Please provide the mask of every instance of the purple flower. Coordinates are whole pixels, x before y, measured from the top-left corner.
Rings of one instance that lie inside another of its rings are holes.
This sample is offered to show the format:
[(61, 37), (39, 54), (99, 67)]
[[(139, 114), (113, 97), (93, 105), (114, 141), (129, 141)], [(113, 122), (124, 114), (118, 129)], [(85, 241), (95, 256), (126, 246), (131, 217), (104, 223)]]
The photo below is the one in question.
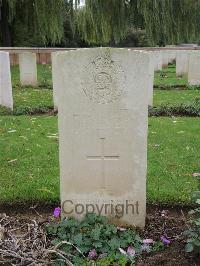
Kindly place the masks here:
[(166, 236), (161, 236), (160, 238), (164, 245), (169, 245), (170, 244), (170, 240), (165, 237)]
[(59, 207), (58, 207), (54, 209), (54, 213), (53, 214), (55, 218), (56, 216), (56, 218), (60, 216), (61, 212), (61, 208)]
[(143, 242), (143, 244), (153, 244), (154, 242), (154, 240), (152, 239), (144, 239)]
[(97, 253), (95, 249), (93, 249), (89, 251), (88, 258), (90, 259), (94, 259), (97, 255)]
[(135, 251), (133, 247), (131, 246), (129, 246), (127, 250), (127, 254), (133, 257), (134, 257), (136, 252)]

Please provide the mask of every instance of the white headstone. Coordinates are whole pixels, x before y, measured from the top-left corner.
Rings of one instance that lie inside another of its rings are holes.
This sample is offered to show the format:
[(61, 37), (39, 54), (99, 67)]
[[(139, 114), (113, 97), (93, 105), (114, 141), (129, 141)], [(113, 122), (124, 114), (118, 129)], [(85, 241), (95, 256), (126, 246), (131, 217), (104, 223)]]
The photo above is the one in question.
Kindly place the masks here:
[(177, 51), (176, 64), (176, 76), (179, 77), (185, 75), (189, 74), (188, 73), (189, 56), (189, 52), (185, 50), (181, 50), (183, 51)]
[(10, 66), (9, 53), (5, 52), (0, 52), (0, 105), (10, 108), (12, 111), (13, 109), (13, 103), (12, 90), (11, 75), (10, 70)]
[(189, 65), (188, 78), (188, 82), (190, 85), (194, 85), (199, 86), (200, 84), (200, 51), (192, 51), (189, 56)]
[(153, 51), (154, 57), (154, 65), (155, 71), (161, 71), (162, 69), (162, 52), (160, 51)]
[(87, 212), (94, 212), (111, 217), (113, 221), (135, 225), (143, 227), (145, 223), (146, 205), (146, 179), (147, 157), (147, 122), (148, 118), (147, 95), (150, 59), (148, 53), (139, 51), (132, 51), (128, 49), (104, 48), (94, 48), (92, 49), (81, 49), (74, 51), (63, 52), (56, 55), (56, 63), (53, 67), (56, 74), (59, 78), (56, 84), (59, 98), (58, 102), (59, 134), (59, 148), (61, 175), (61, 190), (62, 212), (65, 217), (69, 215), (80, 218)]
[(168, 61), (169, 63), (173, 63), (176, 59), (176, 50), (168, 50)]
[(153, 106), (153, 91), (154, 79), (155, 63), (155, 56), (154, 52), (150, 52), (150, 58), (149, 73), (149, 79), (148, 94), (148, 104), (149, 106)]
[(55, 89), (57, 89), (57, 85), (56, 85), (58, 81), (56, 80), (60, 78), (59, 77), (56, 73), (57, 73), (57, 68), (58, 70), (59, 66), (56, 66), (56, 55), (60, 52), (54, 52), (52, 53), (51, 54), (51, 61), (53, 66), (54, 64), (54, 67), (52, 69), (52, 74), (53, 90), (53, 98), (54, 106), (54, 110), (57, 110), (58, 108), (58, 91)]
[(163, 50), (162, 53), (162, 67), (164, 68), (168, 67), (169, 59), (169, 55), (167, 50)]
[(25, 52), (20, 54), (19, 55), (19, 59), (20, 77), (20, 81), (21, 85), (27, 85), (36, 86), (37, 84), (37, 68), (36, 59), (36, 55), (35, 53)]

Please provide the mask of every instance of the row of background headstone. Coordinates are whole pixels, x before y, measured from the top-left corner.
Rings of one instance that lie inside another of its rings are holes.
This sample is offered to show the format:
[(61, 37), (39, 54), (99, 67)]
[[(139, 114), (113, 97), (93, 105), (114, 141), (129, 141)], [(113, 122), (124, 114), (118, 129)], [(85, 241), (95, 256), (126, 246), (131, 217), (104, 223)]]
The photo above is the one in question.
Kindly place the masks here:
[[(161, 60), (157, 53), (130, 49), (96, 48), (92, 49), (82, 49), (54, 54), (52, 58), (53, 84), (54, 90), (57, 96), (58, 112), (60, 179), (60, 188), (62, 212), (63, 217), (74, 216), (78, 219), (82, 218), (87, 212), (90, 205), (90, 212), (95, 212), (99, 214), (108, 216), (114, 222), (121, 225), (127, 224), (141, 227), (145, 227), (146, 206), (147, 145), (148, 113), (149, 90), (153, 91), (153, 78), (155, 68), (161, 65), (166, 66), (176, 59), (176, 52), (164, 52)], [(196, 73), (195, 65), (199, 65), (197, 74), (200, 69), (200, 52), (192, 52), (189, 60), (191, 71)], [(79, 211), (74, 212), (73, 207), (80, 207)], [(120, 216), (117, 209), (121, 210)], [(109, 205), (109, 211), (106, 210)]]
[[(61, 52), (63, 51), (67, 51), (76, 49), (78, 48), (42, 48), (16, 47), (0, 47), (0, 51), (8, 52), (10, 57), (10, 64), (13, 65), (18, 65), (19, 63), (19, 54), (25, 52), (29, 52), (36, 53), (36, 59), (38, 64), (50, 64), (51, 62), (51, 53), (59, 51)], [(151, 47), (133, 48), (135, 50), (139, 50), (158, 51), (173, 51), (173, 50), (177, 51), (186, 50), (190, 51), (195, 50), (200, 50), (199, 46), (192, 45), (190, 44), (186, 44), (181, 47), (177, 46), (155, 47)]]
[[(147, 152), (148, 104), (149, 90), (153, 88), (153, 78), (155, 66), (161, 65), (157, 58), (162, 58), (162, 65), (166, 65), (174, 59), (175, 54), (168, 54), (164, 52), (161, 57), (152, 52), (127, 49), (96, 48), (94, 49), (80, 49), (63, 53), (57, 53), (53, 55), (53, 82), (54, 92), (58, 95), (59, 143), (60, 154), (61, 192), (62, 209), (63, 215), (70, 214), (70, 208), (64, 204), (70, 201), (74, 204), (96, 206), (101, 207), (109, 204), (115, 209), (117, 213), (100, 213), (104, 215), (114, 216), (115, 220), (121, 218), (121, 222), (144, 228), (146, 212), (146, 186)], [(36, 54), (20, 54), (20, 70), (25, 72), (20, 77), (31, 78), (36, 77), (35, 72), (37, 68), (36, 61)], [(5, 92), (11, 84), (9, 58), (8, 53), (0, 53), (2, 57), (0, 69), (4, 69), (6, 73), (0, 72), (3, 87)], [(189, 59), (192, 63), (192, 71), (196, 71), (199, 60), (199, 52), (193, 52)], [(133, 211), (124, 213), (123, 217), (119, 216), (116, 207), (124, 207)], [(76, 212), (77, 219), (83, 214)], [(4, 79), (5, 75), (10, 83), (6, 83)], [(102, 96), (102, 89), (108, 91)]]
[[(200, 64), (200, 51), (196, 50), (186, 49), (177, 50), (173, 49), (154, 49), (147, 48), (146, 50), (151, 54), (151, 67), (149, 71), (149, 78), (148, 103), (151, 107), (153, 104), (153, 88), (154, 72), (162, 69), (168, 66), (169, 63), (176, 61), (176, 73), (177, 77), (188, 74), (188, 83), (191, 85), (200, 85), (200, 70), (199, 72)], [(13, 109), (12, 88), (11, 81), (9, 53), (5, 52), (0, 52), (0, 91), (0, 104), (9, 108)], [(37, 86), (37, 54), (30, 52), (20, 52), (17, 57), (18, 57), (19, 66), (20, 70), (20, 82), (22, 86), (26, 85)], [(54, 103), (54, 107), (56, 110), (58, 105), (57, 100), (57, 93), (54, 89), (53, 93)], [(55, 56), (61, 51), (51, 52), (51, 61), (49, 58), (48, 61), (49, 62), (53, 61)], [(132, 51), (138, 51), (139, 49), (132, 48)], [(53, 81), (55, 78), (54, 72), (52, 73)], [(46, 63), (44, 60), (42, 63)], [(141, 49), (143, 51), (145, 49)], [(45, 53), (46, 55), (49, 53)]]

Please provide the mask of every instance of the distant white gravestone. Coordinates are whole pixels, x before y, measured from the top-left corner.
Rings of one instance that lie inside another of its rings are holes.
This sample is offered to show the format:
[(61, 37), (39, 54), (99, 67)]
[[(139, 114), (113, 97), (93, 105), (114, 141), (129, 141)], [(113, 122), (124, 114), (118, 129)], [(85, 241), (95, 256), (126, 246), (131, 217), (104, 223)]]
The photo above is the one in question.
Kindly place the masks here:
[(182, 50), (184, 51), (177, 51), (176, 64), (176, 76), (179, 77), (185, 75), (189, 74), (188, 73), (189, 57), (189, 52), (186, 50)]
[(5, 52), (0, 52), (0, 105), (10, 108), (12, 111), (13, 109), (13, 104), (12, 87), (11, 79), (10, 66), (9, 53)]
[(162, 51), (153, 51), (152, 54), (153, 52), (154, 62), (154, 67), (155, 71), (161, 71), (162, 69)]
[(194, 85), (199, 86), (200, 84), (200, 51), (191, 51), (189, 57), (189, 65), (188, 78), (188, 82), (190, 85)]
[(150, 52), (150, 57), (151, 61), (150, 59), (149, 70), (149, 79), (148, 94), (148, 104), (149, 106), (153, 106), (153, 92), (154, 80), (155, 64), (155, 56), (154, 52)]
[(20, 77), (20, 81), (21, 85), (29, 85), (36, 86), (37, 84), (37, 68), (36, 59), (36, 55), (35, 53), (25, 52), (20, 54), (19, 55), (19, 59)]
[(59, 52), (55, 52), (51, 53), (51, 61), (53, 66), (54, 64), (54, 67), (52, 69), (52, 74), (53, 90), (53, 98), (54, 106), (54, 110), (57, 110), (58, 108), (58, 92), (56, 91), (57, 89), (57, 85), (56, 85), (60, 77), (59, 76), (58, 74), (57, 76), (57, 68), (60, 66), (56, 66), (57, 60), (56, 62), (56, 57)]
[(173, 63), (176, 59), (177, 54), (176, 50), (170, 50), (166, 51), (168, 52), (168, 61), (169, 63)]
[(162, 66), (163, 68), (167, 68), (168, 67), (169, 59), (169, 54), (167, 50), (162, 50)]
[(63, 216), (73, 216), (80, 219), (86, 212), (93, 212), (110, 217), (115, 222), (134, 225), (142, 227), (145, 225), (146, 205), (146, 180), (147, 158), (147, 141), (148, 99), (147, 94), (149, 75), (149, 67), (150, 61), (148, 53), (124, 49), (106, 48), (95, 48), (91, 49), (81, 49), (74, 51), (62, 52), (56, 56), (56, 65), (53, 61), (54, 74), (58, 77), (56, 84), (58, 94), (59, 142), (59, 151), (61, 175), (61, 192), (62, 212)]

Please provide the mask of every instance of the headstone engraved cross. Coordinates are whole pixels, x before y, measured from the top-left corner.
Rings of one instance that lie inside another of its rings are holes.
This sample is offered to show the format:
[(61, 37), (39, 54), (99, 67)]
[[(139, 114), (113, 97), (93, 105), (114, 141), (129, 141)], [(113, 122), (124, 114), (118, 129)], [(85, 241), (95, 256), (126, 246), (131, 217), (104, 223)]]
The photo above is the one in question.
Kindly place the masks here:
[[(148, 110), (148, 96), (147, 92), (149, 80), (150, 56), (147, 52), (113, 48), (93, 48), (57, 53), (53, 61), (53, 78), (54, 90), (57, 97), (58, 111), (59, 139), (60, 179), (62, 215), (66, 216), (70, 215), (80, 219), (87, 211), (88, 203), (94, 212), (109, 216), (112, 220), (122, 224), (129, 224), (143, 227), (145, 223), (146, 207), (146, 179), (147, 157), (147, 132)], [(77, 205), (82, 209), (77, 211)]]
[(105, 168), (105, 161), (108, 160), (119, 160), (120, 156), (118, 155), (105, 155), (105, 138), (103, 137), (100, 138), (101, 144), (101, 154), (99, 155), (93, 155), (87, 156), (87, 159), (90, 160), (99, 160), (101, 163), (102, 182), (102, 189), (106, 189), (106, 185)]

